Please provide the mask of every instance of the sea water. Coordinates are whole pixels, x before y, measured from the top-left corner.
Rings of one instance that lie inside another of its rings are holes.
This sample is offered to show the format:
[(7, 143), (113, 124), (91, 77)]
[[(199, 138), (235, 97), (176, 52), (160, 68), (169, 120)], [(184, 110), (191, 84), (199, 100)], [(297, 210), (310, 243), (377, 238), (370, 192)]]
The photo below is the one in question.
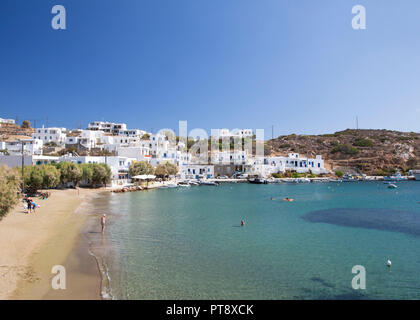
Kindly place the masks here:
[[(107, 213), (107, 228), (102, 243), (107, 249), (101, 258), (105, 263), (112, 296), (117, 299), (420, 299), (420, 182), (398, 182), (398, 189), (390, 189), (382, 182), (283, 184), (255, 185), (247, 183), (172, 188), (120, 194), (108, 194), (101, 197), (95, 208), (102, 213)], [(366, 269), (366, 290), (355, 290), (352, 286), (352, 269), (357, 264)], [(293, 202), (282, 201), (284, 197), (294, 198)], [(392, 261), (392, 268), (385, 266), (388, 259)], [(240, 221), (245, 220), (245, 226), (241, 226)]]

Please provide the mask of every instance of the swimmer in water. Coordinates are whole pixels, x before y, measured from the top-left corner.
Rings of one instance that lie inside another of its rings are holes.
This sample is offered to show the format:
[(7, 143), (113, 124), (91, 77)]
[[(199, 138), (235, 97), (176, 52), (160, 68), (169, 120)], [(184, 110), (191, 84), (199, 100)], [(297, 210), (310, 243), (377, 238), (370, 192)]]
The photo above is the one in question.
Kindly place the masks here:
[(104, 232), (105, 228), (106, 218), (106, 214), (103, 214), (103, 216), (101, 218), (102, 234)]
[(245, 226), (245, 224), (244, 220), (241, 220), (241, 226)]

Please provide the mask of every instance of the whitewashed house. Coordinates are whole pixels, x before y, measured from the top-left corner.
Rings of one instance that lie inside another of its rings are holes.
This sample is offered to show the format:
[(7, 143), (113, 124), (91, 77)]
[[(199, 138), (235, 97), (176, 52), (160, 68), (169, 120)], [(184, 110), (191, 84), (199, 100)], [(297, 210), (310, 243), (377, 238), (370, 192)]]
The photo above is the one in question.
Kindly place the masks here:
[(93, 148), (104, 149), (106, 144), (113, 144), (113, 136), (107, 134), (102, 131), (86, 130), (75, 130), (67, 134), (66, 139), (66, 147), (75, 146), (80, 146), (86, 149), (90, 150)]
[(42, 128), (39, 128), (35, 129), (35, 133), (32, 134), (32, 138), (42, 140), (44, 144), (47, 143), (54, 143), (60, 146), (61, 145), (65, 144), (66, 140), (66, 128), (62, 128), (54, 127), (45, 128), (43, 125)]
[(0, 118), (0, 126), (2, 123), (7, 124), (15, 124), (15, 120), (13, 119), (6, 119)]
[[(24, 155), (24, 165), (34, 165), (51, 164), (59, 162), (59, 157), (54, 156), (34, 155)], [(2, 164), (12, 168), (13, 167), (20, 167), (22, 163), (22, 156), (20, 155), (0, 155), (0, 165)]]
[(182, 179), (210, 179), (214, 178), (214, 166), (212, 165), (189, 164), (188, 164), (184, 165), (180, 165), (179, 170), (178, 176)]
[(118, 134), (121, 130), (127, 130), (127, 127), (125, 123), (116, 123), (99, 121), (95, 121), (88, 124), (88, 130), (97, 131), (102, 131), (106, 133), (114, 134)]
[(7, 152), (11, 155), (21, 155), (22, 153), (22, 142), (23, 140), (24, 148), (24, 154), (27, 155), (42, 155), (43, 147), (43, 141), (39, 139), (35, 139), (27, 138), (29, 139), (4, 141), (2, 150), (3, 149), (8, 151)]
[(218, 129), (212, 130), (212, 135), (216, 138), (231, 137), (235, 138), (236, 137), (242, 138), (247, 137), (252, 137), (254, 133), (252, 129), (236, 129), (230, 130), (225, 128), (223, 129)]
[(132, 163), (137, 160), (133, 158), (124, 157), (120, 156), (76, 156), (69, 154), (59, 158), (59, 162), (71, 162), (79, 164), (87, 163), (94, 164), (94, 163), (99, 164), (107, 164), (110, 168), (112, 173), (111, 180), (111, 186), (120, 186), (128, 184), (130, 182), (129, 178), (129, 168)]

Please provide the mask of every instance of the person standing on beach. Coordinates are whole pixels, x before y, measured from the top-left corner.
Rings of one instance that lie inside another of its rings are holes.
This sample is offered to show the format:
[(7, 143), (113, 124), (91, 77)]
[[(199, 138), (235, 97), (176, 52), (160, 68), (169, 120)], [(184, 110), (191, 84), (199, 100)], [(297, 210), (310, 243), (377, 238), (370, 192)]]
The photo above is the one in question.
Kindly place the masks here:
[(104, 232), (105, 228), (106, 218), (106, 214), (103, 214), (103, 216), (101, 218), (102, 234)]
[(28, 214), (29, 213), (31, 213), (32, 207), (32, 200), (29, 198), (26, 199), (27, 205)]

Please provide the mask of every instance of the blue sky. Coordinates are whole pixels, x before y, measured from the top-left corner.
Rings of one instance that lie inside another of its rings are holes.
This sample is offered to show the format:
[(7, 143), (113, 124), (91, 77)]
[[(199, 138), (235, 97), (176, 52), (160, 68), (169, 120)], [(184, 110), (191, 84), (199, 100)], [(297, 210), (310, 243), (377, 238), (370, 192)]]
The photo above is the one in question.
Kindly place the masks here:
[[(177, 128), (179, 120), (188, 120), (188, 128), (249, 128), (266, 130), (266, 137), (271, 137), (272, 124), (276, 135), (294, 133), (313, 134), (326, 133), (354, 127), (357, 114), (360, 128), (382, 128), (409, 131), (420, 131), (420, 1), (404, 0), (389, 4), (379, 0), (259, 0), (118, 0), (72, 0), (40, 1), (1, 0), (0, 5), (0, 117), (36, 120), (39, 127), (48, 116), (50, 125), (69, 127), (86, 126), (89, 121), (98, 120), (126, 122), (129, 128), (154, 129)], [(51, 29), (51, 8), (56, 4), (64, 5), (67, 12), (67, 30), (58, 31)], [(367, 30), (357, 32), (351, 28), (352, 6), (363, 4), (367, 11)]]

